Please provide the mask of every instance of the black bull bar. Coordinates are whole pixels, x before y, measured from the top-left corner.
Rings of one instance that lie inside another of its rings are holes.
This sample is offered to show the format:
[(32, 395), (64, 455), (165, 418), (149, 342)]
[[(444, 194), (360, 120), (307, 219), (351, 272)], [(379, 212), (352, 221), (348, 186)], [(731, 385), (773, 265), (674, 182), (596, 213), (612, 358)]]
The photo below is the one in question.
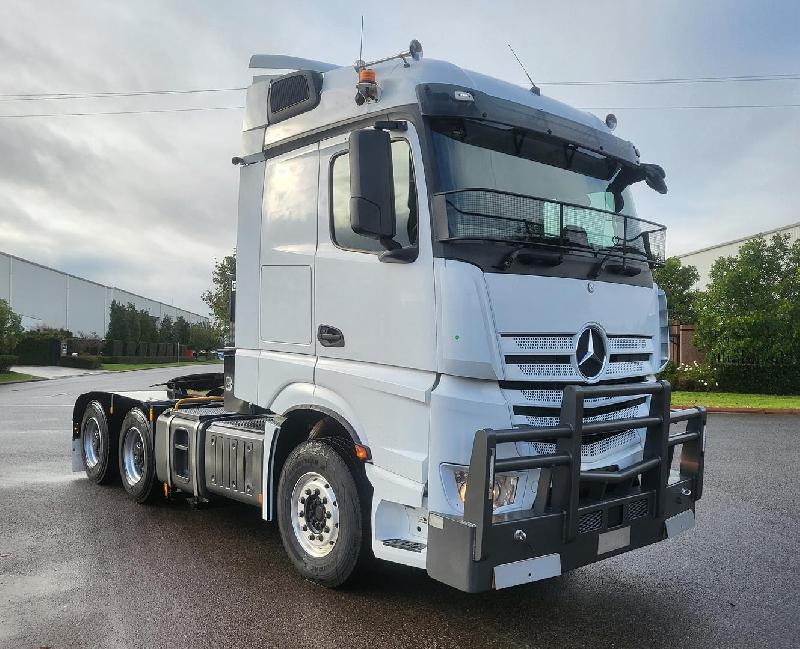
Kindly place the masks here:
[[(568, 385), (564, 388), (559, 423), (556, 427), (538, 428), (523, 426), (507, 430), (483, 429), (475, 434), (468, 477), (463, 517), (432, 514), (429, 529), (427, 566), (430, 576), (472, 593), (493, 587), (493, 567), (551, 553), (559, 555), (560, 569), (567, 570), (666, 538), (665, 519), (694, 508), (694, 502), (702, 497), (706, 414), (704, 408), (670, 411), (670, 384), (665, 381), (638, 384), (591, 386)], [(581, 471), (581, 448), (584, 435), (646, 428), (642, 460), (624, 469)], [(493, 490), (495, 473), (540, 469), (539, 485), (533, 508), (500, 515), (493, 514)], [(648, 416), (595, 422), (584, 422), (584, 401), (591, 398), (650, 395)], [(554, 453), (497, 459), (497, 444), (544, 441), (556, 443)], [(598, 550), (598, 538), (605, 531), (629, 527), (629, 542), (611, 551)], [(669, 484), (674, 448), (682, 444), (679, 481)], [(580, 497), (582, 485), (589, 494), (605, 493), (604, 487), (623, 484), (630, 486), (606, 498)], [(646, 514), (633, 520), (633, 505), (647, 499)], [(597, 525), (587, 533), (578, 523), (591, 514)], [(686, 431), (670, 437), (670, 425), (686, 421)]]

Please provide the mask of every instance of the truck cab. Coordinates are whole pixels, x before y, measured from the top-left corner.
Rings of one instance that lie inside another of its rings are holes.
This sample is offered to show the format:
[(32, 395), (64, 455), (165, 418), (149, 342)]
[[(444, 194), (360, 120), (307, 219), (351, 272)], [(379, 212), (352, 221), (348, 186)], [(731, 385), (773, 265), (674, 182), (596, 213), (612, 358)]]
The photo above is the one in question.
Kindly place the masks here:
[[(225, 358), (223, 425), (207, 413), (196, 413), (180, 459), (194, 496), (223, 495), (215, 465), (231, 461), (242, 474), (228, 435), (239, 426), (239, 443), (258, 455), (250, 494), (231, 496), (261, 507), (265, 520), (278, 519), (286, 551), (302, 575), (331, 587), (344, 583), (367, 556), (425, 569), (433, 577), (469, 593), (530, 582), (673, 536), (693, 526), (695, 503), (702, 494), (705, 413), (701, 410), (671, 412), (669, 384), (654, 378), (668, 360), (667, 304), (650, 271), (664, 261), (665, 227), (637, 216), (630, 186), (639, 181), (666, 193), (661, 167), (641, 162), (637, 149), (596, 117), (529, 90), (441, 61), (424, 59), (415, 40), (407, 52), (379, 61), (343, 67), (286, 57), (254, 56), (250, 66), (259, 70), (248, 91), (240, 153), (233, 161), (240, 166), (234, 344)], [(175, 427), (190, 414), (161, 400), (154, 427), (155, 482), (175, 489)], [(209, 441), (233, 454), (218, 461)], [(687, 429), (670, 435), (670, 424), (683, 422)], [(672, 469), (675, 448), (680, 448), (679, 467)]]

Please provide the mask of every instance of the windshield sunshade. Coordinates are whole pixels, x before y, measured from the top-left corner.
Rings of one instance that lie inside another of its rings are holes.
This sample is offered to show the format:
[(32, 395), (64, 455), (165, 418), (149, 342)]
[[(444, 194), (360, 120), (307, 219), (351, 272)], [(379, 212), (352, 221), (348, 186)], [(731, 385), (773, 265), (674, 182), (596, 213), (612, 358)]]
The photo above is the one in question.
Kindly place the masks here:
[(573, 252), (612, 257), (638, 259), (658, 266), (664, 263), (666, 230), (664, 226), (631, 216), (598, 209), (489, 189), (463, 189), (438, 194), (439, 200), (444, 202), (443, 218), (437, 219), (438, 240), (446, 242), (484, 240), (548, 247)]

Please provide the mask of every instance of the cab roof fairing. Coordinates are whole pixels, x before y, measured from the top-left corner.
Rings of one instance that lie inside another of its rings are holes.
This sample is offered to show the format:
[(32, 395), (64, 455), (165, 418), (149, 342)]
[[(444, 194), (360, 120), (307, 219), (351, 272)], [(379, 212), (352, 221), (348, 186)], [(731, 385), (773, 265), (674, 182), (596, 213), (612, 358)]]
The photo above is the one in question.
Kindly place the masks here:
[(423, 59), (419, 61), (410, 61), (408, 68), (399, 60), (392, 60), (374, 65), (381, 92), (380, 102), (367, 102), (359, 107), (354, 100), (358, 75), (352, 66), (337, 67), (324, 72), (319, 105), (314, 109), (265, 128), (266, 94), (270, 79), (278, 75), (257, 76), (248, 90), (243, 131), (255, 134), (265, 130), (263, 148), (315, 131), (323, 130), (328, 126), (353, 120), (371, 114), (378, 114), (411, 104), (418, 105), (417, 87), (429, 84), (437, 84), (457, 86), (467, 91), (475, 91), (567, 120), (611, 136), (611, 131), (601, 118), (575, 108), (549, 97), (535, 94), (528, 89), (487, 75), (465, 69), (448, 62), (432, 59)]

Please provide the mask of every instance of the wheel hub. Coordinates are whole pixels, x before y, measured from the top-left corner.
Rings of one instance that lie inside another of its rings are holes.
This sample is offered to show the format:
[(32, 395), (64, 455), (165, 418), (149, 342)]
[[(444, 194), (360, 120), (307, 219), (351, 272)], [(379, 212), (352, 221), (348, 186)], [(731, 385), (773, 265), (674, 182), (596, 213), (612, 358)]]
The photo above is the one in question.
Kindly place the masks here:
[(291, 496), (292, 518), (292, 525), (295, 536), (304, 551), (312, 556), (319, 557), (327, 555), (334, 547), (339, 534), (339, 509), (335, 493), (329, 482), (321, 474), (310, 472), (301, 476), (294, 488)]
[(124, 476), (129, 485), (133, 486), (141, 480), (144, 472), (145, 460), (144, 442), (141, 432), (135, 428), (131, 428), (126, 431), (123, 446), (123, 458)]
[(92, 417), (85, 422), (84, 429), (83, 443), (84, 449), (85, 460), (87, 468), (92, 468), (98, 464), (102, 455), (102, 440), (100, 432), (99, 424), (96, 418)]

